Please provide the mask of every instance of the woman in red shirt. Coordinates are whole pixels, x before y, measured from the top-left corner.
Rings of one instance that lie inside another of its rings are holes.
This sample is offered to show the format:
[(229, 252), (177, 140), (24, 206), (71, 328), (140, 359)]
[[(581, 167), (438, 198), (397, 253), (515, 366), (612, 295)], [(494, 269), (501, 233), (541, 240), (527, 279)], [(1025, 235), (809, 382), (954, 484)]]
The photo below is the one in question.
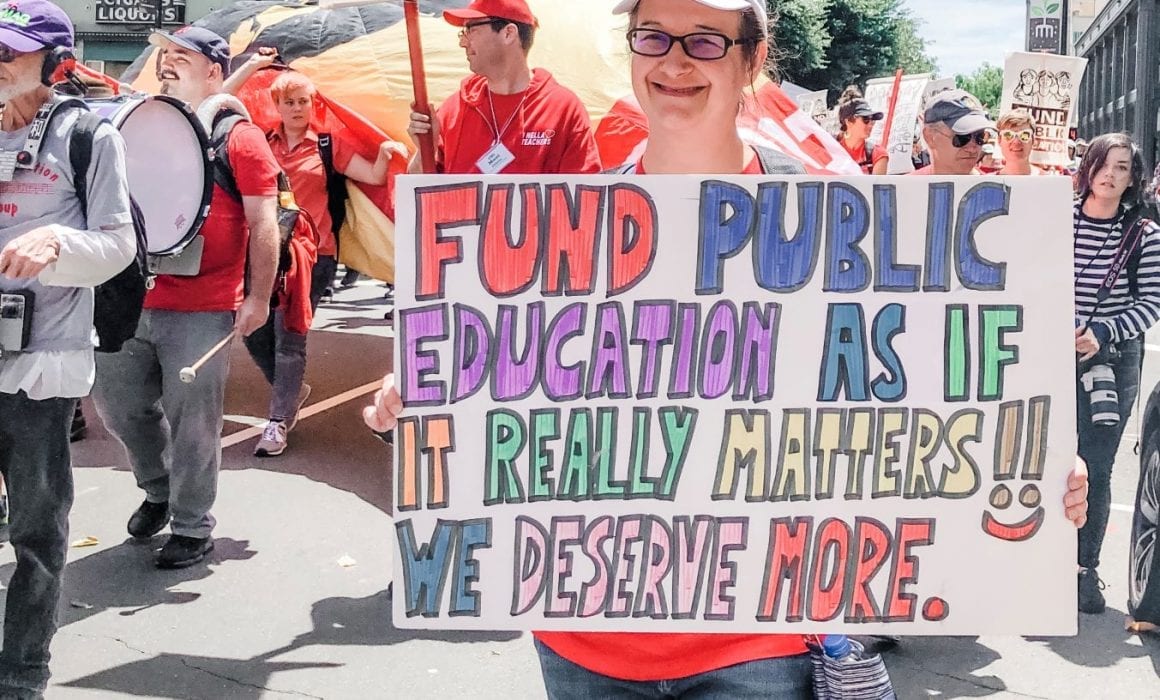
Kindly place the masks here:
[[(320, 136), (311, 126), (316, 90), (309, 78), (298, 72), (288, 70), (281, 73), (270, 86), (270, 95), (281, 119), (280, 126), (266, 136), (276, 160), (289, 179), (297, 203), (314, 221), (319, 237), (317, 261), (313, 269), (310, 293), (311, 309), (316, 308), (323, 294), (333, 281), (337, 264), (337, 236), (330, 213), (327, 183), (328, 175), (321, 156)], [(254, 453), (260, 457), (278, 456), (285, 451), (289, 432), (297, 421), (299, 410), (309, 396), (310, 386), (304, 383), (307, 335), (287, 330), (281, 310), (275, 310), (264, 327), (247, 337), (244, 344), (272, 388), (268, 420)], [(362, 157), (340, 131), (330, 135), (334, 171), (353, 180), (376, 186), (386, 184), (391, 157), (396, 154), (407, 157), (406, 148), (390, 139), (380, 144), (375, 162)], [(273, 63), (277, 57), (269, 49), (257, 52), (233, 75), (226, 87), (236, 89), (254, 72)]]
[(856, 91), (853, 95), (845, 96), (839, 107), (840, 132), (837, 137), (839, 141), (853, 159), (860, 165), (864, 174), (883, 175), (887, 173), (888, 153), (882, 145), (868, 142), (874, 123), (884, 118), (883, 112), (875, 111)]
[[(804, 172), (800, 165), (781, 155), (759, 154), (740, 139), (735, 125), (741, 98), (757, 78), (767, 61), (768, 24), (764, 0), (623, 0), (614, 11), (630, 16), (628, 35), (634, 91), (651, 128), (643, 157), (627, 171), (654, 174), (762, 174), (768, 161), (781, 172)], [(548, 697), (554, 700), (586, 700), (590, 698), (812, 698), (811, 663), (802, 634), (614, 633), (536, 632), (535, 638)], [(364, 421), (379, 432), (392, 429), (404, 407), (390, 375), (372, 405), (364, 410)], [(1083, 500), (1078, 492), (1069, 496), (1072, 504)], [(1086, 486), (1077, 479), (1073, 488), (1081, 492)]]

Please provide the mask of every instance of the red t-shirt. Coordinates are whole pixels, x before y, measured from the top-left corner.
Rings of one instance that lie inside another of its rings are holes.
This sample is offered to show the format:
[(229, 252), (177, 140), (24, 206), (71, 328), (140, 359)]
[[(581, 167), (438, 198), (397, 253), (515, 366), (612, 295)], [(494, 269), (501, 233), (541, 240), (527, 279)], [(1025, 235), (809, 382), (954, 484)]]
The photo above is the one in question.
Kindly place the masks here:
[[(933, 165), (929, 165), (906, 174), (910, 175), (929, 176), (933, 176)], [(983, 174), (975, 167), (969, 175), (979, 176)]]
[[(307, 131), (304, 138), (293, 149), (289, 148), (282, 128), (269, 133), (269, 142), (274, 155), (281, 168), (288, 176), (297, 204), (310, 215), (316, 226), (319, 235), (318, 256), (337, 256), (336, 235), (328, 206), (329, 202), (326, 173), (318, 146), (318, 135), (312, 130)], [(341, 133), (333, 133), (331, 140), (335, 170), (344, 174), (356, 152)]]
[(840, 142), (850, 156), (859, 164), (862, 169), (864, 174), (872, 174), (873, 169), (876, 164), (883, 159), (888, 158), (888, 154), (884, 147), (880, 145), (875, 145), (869, 158), (867, 158), (866, 149), (866, 142), (863, 142), (858, 149), (851, 149), (847, 144), (846, 139), (840, 139)]
[(506, 174), (572, 173), (599, 173), (602, 167), (587, 110), (575, 94), (555, 81), (548, 71), (536, 68), (527, 90), (513, 95), (492, 94), (484, 77), (475, 75), (464, 80), (458, 93), (449, 98), (438, 110), (440, 133), (437, 158), (442, 173), (480, 173), (476, 163), (493, 145), (497, 131), (501, 132), (501, 141), (514, 156), (514, 160), (499, 172)]
[[(560, 656), (589, 670), (609, 677), (633, 681), (655, 681), (683, 678), (751, 661), (797, 655), (808, 652), (803, 635), (781, 634), (665, 633), (583, 633), (534, 632), (536, 638)], [(760, 160), (755, 154), (741, 174), (763, 174)], [(646, 174), (642, 162), (637, 162), (635, 174)]]
[[(761, 165), (760, 159), (754, 151), (752, 156), (740, 174), (744, 175), (763, 174), (764, 172)], [(639, 175), (647, 174), (643, 164), (643, 160), (636, 163), (633, 173)]]
[[(213, 190), (209, 215), (199, 234), (205, 239), (199, 275), (193, 276), (157, 275), (154, 288), (146, 294), (144, 308), (180, 311), (234, 311), (242, 304), (245, 266), (249, 241), (249, 234), (243, 206), (215, 184)], [(249, 122), (240, 122), (229, 132), (228, 145), (230, 164), (240, 192), (243, 196), (277, 196), (278, 165), (260, 128)]]

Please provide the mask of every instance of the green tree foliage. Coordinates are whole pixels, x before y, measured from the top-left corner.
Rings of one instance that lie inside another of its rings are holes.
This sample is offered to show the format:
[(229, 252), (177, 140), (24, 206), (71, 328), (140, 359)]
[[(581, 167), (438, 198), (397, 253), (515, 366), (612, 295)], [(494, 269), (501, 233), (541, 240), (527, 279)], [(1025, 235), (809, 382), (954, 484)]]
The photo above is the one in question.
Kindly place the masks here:
[(770, 12), (775, 21), (774, 37), (776, 72), (782, 77), (801, 75), (817, 66), (826, 64), (828, 51), (831, 45), (831, 37), (826, 26), (826, 11), (828, 0), (769, 0)]
[(997, 116), (1001, 101), (1003, 81), (1003, 71), (1001, 67), (991, 65), (985, 62), (970, 75), (957, 74), (955, 78), (957, 87), (967, 91), (979, 99), (993, 116)]
[(812, 89), (829, 89), (834, 100), (845, 86), (852, 84), (864, 85), (867, 79), (891, 74), (900, 67), (907, 73), (935, 72), (936, 64), (926, 53), (926, 46), (918, 31), (918, 22), (900, 0), (768, 0), (771, 12), (779, 18), (773, 39), (782, 53), (779, 65), (780, 77)]

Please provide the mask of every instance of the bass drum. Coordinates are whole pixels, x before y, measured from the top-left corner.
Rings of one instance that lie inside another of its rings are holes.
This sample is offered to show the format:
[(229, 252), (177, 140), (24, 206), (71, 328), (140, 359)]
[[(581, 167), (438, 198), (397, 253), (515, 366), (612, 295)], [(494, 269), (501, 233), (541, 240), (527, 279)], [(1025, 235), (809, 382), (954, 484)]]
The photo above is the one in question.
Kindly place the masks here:
[(126, 96), (113, 98), (85, 100), (90, 110), (109, 120), (120, 132), (126, 144), (127, 176), (130, 193), (138, 204), (144, 217), (149, 254), (153, 256), (178, 255), (197, 235), (208, 214), (213, 184), (208, 138), (192, 110), (182, 101), (166, 96)]

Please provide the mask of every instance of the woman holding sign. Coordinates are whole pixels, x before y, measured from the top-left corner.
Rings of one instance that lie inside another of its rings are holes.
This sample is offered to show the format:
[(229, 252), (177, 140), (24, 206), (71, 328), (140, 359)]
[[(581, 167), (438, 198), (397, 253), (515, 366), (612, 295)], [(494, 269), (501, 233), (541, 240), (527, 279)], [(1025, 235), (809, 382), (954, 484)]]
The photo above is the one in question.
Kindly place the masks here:
[[(752, 147), (742, 142), (734, 125), (745, 96), (767, 63), (769, 29), (764, 0), (622, 0), (614, 11), (629, 16), (628, 37), (634, 91), (651, 128), (641, 160), (620, 169), (620, 174), (804, 174), (801, 163), (778, 153)], [(726, 698), (812, 698), (811, 663), (803, 634), (583, 633), (538, 632), (535, 637), (548, 697), (557, 700), (589, 698)], [(364, 420), (374, 431), (392, 430), (404, 408), (390, 375), (375, 397), (375, 404), (364, 410)], [(1065, 504), (1070, 519), (1082, 523), (1085, 511), (1085, 476), (1073, 474)]]
[(1079, 611), (1091, 614), (1103, 613), (1106, 605), (1097, 571), (1111, 503), (1111, 473), (1123, 431), (1137, 397), (1142, 366), (1144, 333), (1160, 319), (1160, 227), (1144, 216), (1145, 168), (1140, 150), (1126, 134), (1105, 134), (1091, 142), (1078, 171), (1079, 198), (1074, 211), (1077, 386), (1077, 423), (1080, 454), (1091, 469), (1091, 520), (1079, 533)]

